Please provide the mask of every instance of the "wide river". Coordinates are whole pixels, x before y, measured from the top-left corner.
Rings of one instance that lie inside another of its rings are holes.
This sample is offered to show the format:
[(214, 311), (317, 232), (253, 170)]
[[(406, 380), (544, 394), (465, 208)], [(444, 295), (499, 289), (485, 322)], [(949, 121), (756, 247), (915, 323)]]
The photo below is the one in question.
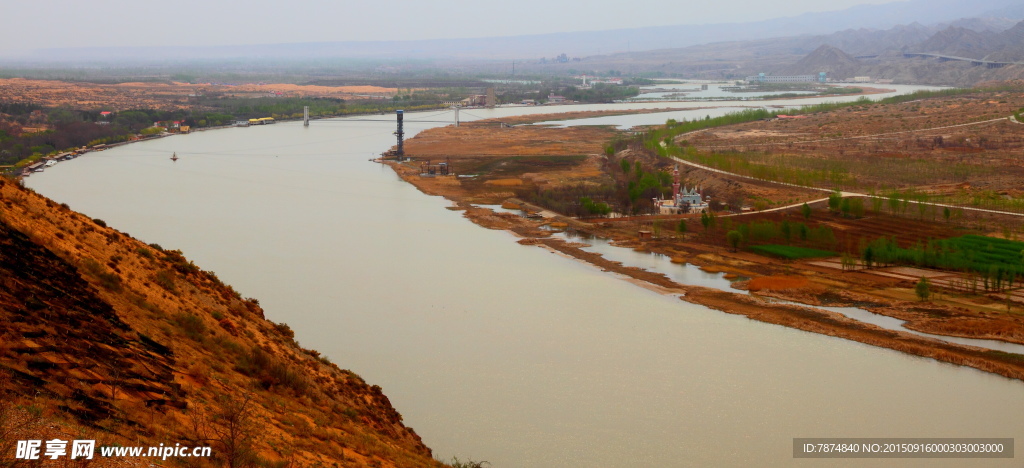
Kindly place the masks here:
[[(518, 245), (510, 234), (476, 227), (440, 198), (425, 196), (385, 167), (367, 160), (393, 144), (393, 115), (372, 123), (344, 119), (218, 130), (170, 137), (88, 154), (29, 177), (26, 183), (43, 194), (149, 242), (179, 250), (247, 296), (258, 297), (270, 319), (289, 323), (303, 346), (316, 349), (382, 388), (409, 426), (414, 427), (439, 458), (487, 460), (495, 467), (774, 466), (1020, 466), (1012, 460), (793, 460), (793, 437), (1011, 437), (1024, 440), (1024, 383), (978, 371), (848, 341), (748, 320), (653, 293), (595, 268), (536, 247)], [(463, 119), (582, 109), (666, 107), (662, 102), (604, 106), (478, 109), (462, 112)], [(411, 135), (449, 116), (408, 113), (406, 130)], [(622, 117), (601, 122), (630, 125), (665, 121), (668, 115)], [(715, 102), (714, 107), (753, 104)], [(675, 102), (672, 107), (711, 105)]]

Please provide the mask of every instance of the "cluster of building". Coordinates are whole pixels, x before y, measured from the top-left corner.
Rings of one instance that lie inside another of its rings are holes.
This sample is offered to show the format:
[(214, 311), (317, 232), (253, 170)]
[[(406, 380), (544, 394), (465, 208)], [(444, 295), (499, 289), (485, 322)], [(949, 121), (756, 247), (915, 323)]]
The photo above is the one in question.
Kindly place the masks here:
[[(73, 159), (84, 153), (86, 151), (86, 147), (82, 147), (81, 149), (60, 153), (56, 155), (47, 157), (41, 160), (24, 167), (20, 172), (15, 172), (15, 176), (26, 177), (34, 172), (43, 172), (45, 168), (54, 166), (60, 161), (64, 161)], [(92, 148), (101, 149), (107, 145), (96, 145)]]
[(578, 57), (574, 57), (570, 58), (565, 53), (561, 53), (561, 54), (549, 60), (548, 58), (543, 58), (539, 59), (538, 64), (559, 63), (578, 62), (582, 60)]
[(493, 88), (487, 88), (485, 94), (473, 95), (458, 101), (444, 101), (443, 104), (450, 107), (461, 107), (465, 108), (474, 107), (495, 107), (497, 104), (496, 94)]
[(183, 122), (185, 121), (163, 121), (161, 122), (154, 122), (153, 126), (165, 128), (168, 133), (191, 133), (191, 127)]
[(623, 85), (624, 83), (623, 78), (605, 78), (583, 75), (574, 77), (582, 80), (581, 85), (577, 88), (582, 89), (589, 89), (593, 87), (593, 85), (598, 84)]

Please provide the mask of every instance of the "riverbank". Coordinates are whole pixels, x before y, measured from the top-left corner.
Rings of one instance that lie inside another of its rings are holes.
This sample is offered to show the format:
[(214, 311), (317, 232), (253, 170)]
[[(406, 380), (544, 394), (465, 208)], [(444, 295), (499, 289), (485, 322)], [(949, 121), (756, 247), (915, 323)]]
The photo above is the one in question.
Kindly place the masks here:
[[(484, 227), (509, 231), (522, 238), (519, 243), (540, 246), (650, 286), (669, 294), (681, 294), (682, 300), (756, 320), (873, 345), (1024, 380), (1024, 358), (1018, 355), (931, 339), (907, 331), (893, 330), (855, 320), (813, 305), (868, 305), (869, 311), (907, 321), (907, 328), (940, 335), (990, 339), (1023, 344), (1019, 316), (993, 313), (996, 308), (972, 308), (972, 302), (952, 296), (925, 304), (913, 302), (912, 283), (891, 278), (874, 277), (862, 272), (844, 273), (837, 277), (836, 272), (800, 262), (781, 261), (744, 252), (732, 252), (709, 237), (693, 233), (673, 233), (641, 241), (637, 234), (641, 224), (653, 228), (650, 222), (606, 220), (596, 224), (558, 215), (513, 199), (515, 189), (538, 180), (588, 184), (600, 179), (603, 163), (598, 144), (592, 153), (554, 164), (557, 148), (550, 143), (573, 140), (567, 129), (545, 128), (545, 134), (530, 134), (530, 144), (551, 160), (528, 169), (511, 167), (513, 159), (504, 158), (489, 167), (474, 165), (477, 177), (463, 178), (451, 176), (421, 177), (418, 163), (388, 163), (402, 178), (426, 194), (446, 197), (456, 204), (452, 209), (464, 210), (466, 218)], [(661, 274), (626, 266), (562, 240), (551, 238), (551, 230), (569, 226), (582, 233), (613, 239), (619, 246), (666, 255), (678, 263), (691, 263), (709, 271), (725, 273), (734, 277), (767, 278), (768, 287), (759, 287), (749, 295), (678, 283)], [(460, 144), (468, 135), (455, 136), (441, 129), (422, 135), (429, 145), (419, 146), (416, 138), (409, 140), (407, 148), (443, 148), (457, 170), (464, 161), (471, 161), (480, 148), (462, 152)], [(539, 214), (528, 218), (474, 206), (474, 204), (505, 204)], [(807, 280), (796, 287), (772, 287), (772, 278), (788, 275), (804, 276)], [(791, 300), (810, 305), (779, 304), (773, 298)], [(818, 214), (823, 224), (836, 222)], [(905, 220), (890, 220), (905, 225)], [(515, 147), (514, 141), (504, 147)], [(800, 197), (796, 192), (787, 196)]]
[[(757, 458), (767, 466), (787, 466), (792, 434), (870, 431), (882, 420), (895, 432), (910, 434), (945, 426), (961, 432), (997, 431), (1008, 436), (1023, 436), (1019, 422), (1021, 382), (974, 369), (759, 322), (684, 302), (673, 295), (661, 295), (544, 248), (524, 248), (512, 234), (471, 224), (446, 199), (428, 196), (397, 178), (392, 169), (365, 161), (394, 143), (392, 115), (386, 124), (285, 124), (156, 140), (138, 147), (119, 147), (25, 181), (30, 188), (148, 242), (179, 250), (232, 285), (245, 297), (257, 297), (269, 320), (287, 323), (303, 347), (316, 350), (377, 385), (438, 458), (487, 460), (496, 466), (594, 466), (673, 465), (684, 459), (704, 466), (741, 465)], [(469, 112), (498, 118), (533, 108)], [(174, 163), (166, 159), (173, 150), (196, 155)], [(507, 221), (487, 208), (477, 208), (500, 224)], [(491, 193), (511, 188), (481, 183)], [(966, 395), (970, 405), (948, 405)], [(415, 123), (408, 131), (431, 127)]]

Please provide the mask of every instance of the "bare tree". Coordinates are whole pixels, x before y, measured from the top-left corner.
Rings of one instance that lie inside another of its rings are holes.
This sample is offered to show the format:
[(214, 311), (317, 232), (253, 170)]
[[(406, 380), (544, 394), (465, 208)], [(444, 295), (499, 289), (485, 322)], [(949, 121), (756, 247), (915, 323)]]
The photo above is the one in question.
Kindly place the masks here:
[(246, 393), (243, 398), (234, 398), (224, 397), (220, 399), (220, 405), (213, 414), (211, 429), (214, 435), (214, 440), (222, 445), (227, 463), (230, 468), (242, 468), (255, 466), (256, 457), (254, 446), (256, 439), (257, 425), (253, 395)]

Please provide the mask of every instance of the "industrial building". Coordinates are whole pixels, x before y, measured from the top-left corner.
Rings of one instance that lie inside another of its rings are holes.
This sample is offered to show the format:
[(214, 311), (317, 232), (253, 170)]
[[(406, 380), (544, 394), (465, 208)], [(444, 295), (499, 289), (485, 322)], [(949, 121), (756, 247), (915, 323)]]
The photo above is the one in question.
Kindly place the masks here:
[(768, 75), (764, 73), (759, 73), (758, 75), (745, 77), (748, 83), (790, 83), (813, 82), (825, 83), (827, 79), (827, 72), (821, 72), (817, 75), (794, 75), (790, 76), (774, 75)]

